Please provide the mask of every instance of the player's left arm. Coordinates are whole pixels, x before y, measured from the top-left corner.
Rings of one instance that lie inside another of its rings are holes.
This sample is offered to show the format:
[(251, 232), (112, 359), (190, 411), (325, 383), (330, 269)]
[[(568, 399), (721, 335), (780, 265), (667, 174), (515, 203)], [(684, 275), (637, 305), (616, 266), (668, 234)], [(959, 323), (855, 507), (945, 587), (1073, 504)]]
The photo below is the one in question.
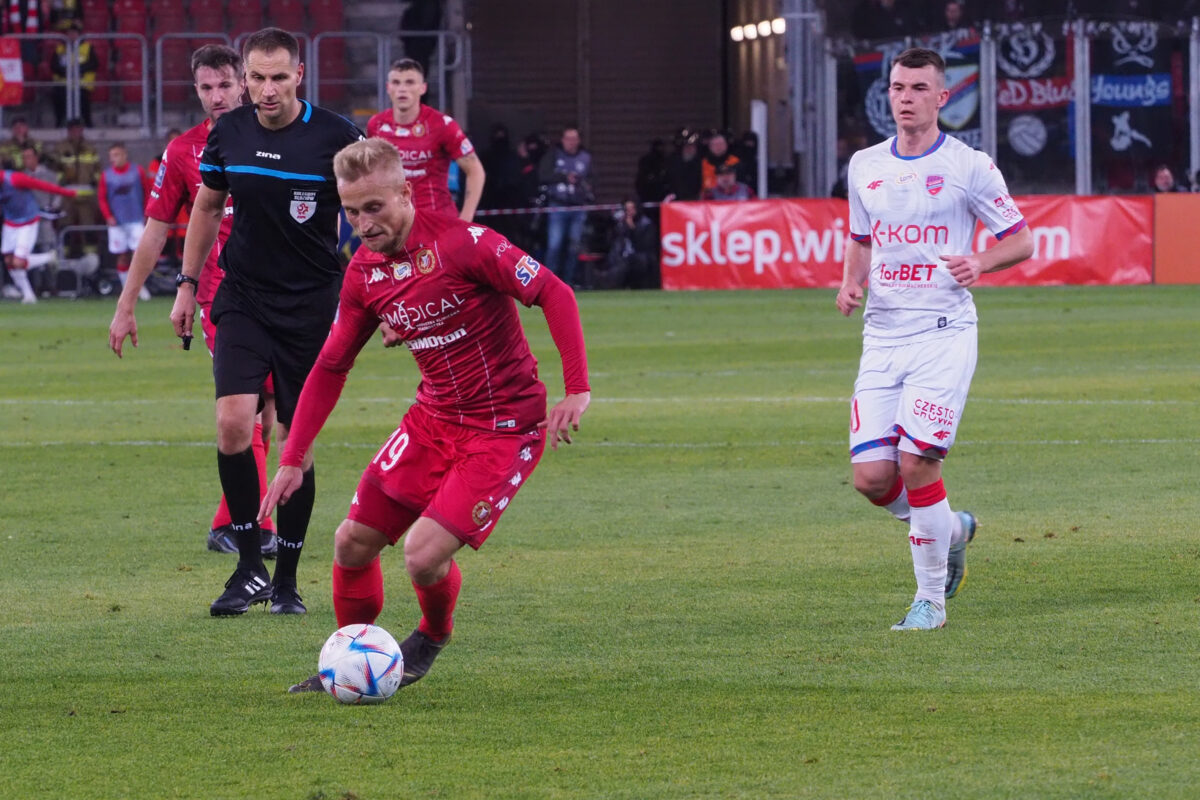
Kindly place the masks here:
[(528, 306), (537, 306), (541, 308), (562, 363), (565, 397), (551, 408), (547, 418), (538, 425), (546, 431), (552, 449), (557, 449), (558, 442), (571, 443), (571, 432), (579, 430), (580, 419), (590, 403), (586, 349), (578, 306), (572, 289), (534, 259), (496, 232), (481, 226), (475, 226), (481, 231), (478, 240), (465, 245), (477, 257), (469, 260), (472, 277)]
[(458, 158), (454, 161), (462, 171), (465, 179), (465, 186), (462, 207), (459, 216), (463, 221), (471, 221), (478, 207), (482, 194), (486, 178), (485, 170), (477, 153), (472, 152)]
[(997, 238), (998, 244), (980, 253), (939, 256), (960, 286), (968, 287), (976, 283), (982, 274), (1007, 269), (1033, 256), (1034, 246), (1032, 234), (1012, 197), (1008, 193), (1002, 174), (988, 155), (973, 150), (967, 197), (972, 212)]

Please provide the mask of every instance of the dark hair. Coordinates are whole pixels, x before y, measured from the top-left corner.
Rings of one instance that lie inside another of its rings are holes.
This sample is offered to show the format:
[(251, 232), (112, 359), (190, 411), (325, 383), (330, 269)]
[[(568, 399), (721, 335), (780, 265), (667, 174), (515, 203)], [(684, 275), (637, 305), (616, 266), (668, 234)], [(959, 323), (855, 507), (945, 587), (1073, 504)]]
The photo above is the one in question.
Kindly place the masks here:
[(424, 67), (417, 60), (410, 58), (404, 58), (393, 61), (389, 67), (388, 72), (399, 71), (417, 71), (424, 79), (425, 75)]
[(123, 141), (115, 141), (110, 143), (108, 149), (110, 152), (115, 149), (120, 149), (128, 153), (128, 149), (126, 145)]
[(242, 50), (243, 61), (247, 58), (249, 53), (256, 51), (270, 53), (280, 49), (287, 51), (293, 63), (299, 63), (299, 45), (297, 39), (291, 34), (279, 28), (269, 27), (250, 34), (243, 43)]
[(243, 71), (243, 60), (241, 55), (231, 47), (221, 44), (207, 44), (194, 51), (191, 60), (191, 70), (194, 77), (199, 67), (207, 67), (217, 71), (221, 70), (226, 66), (231, 67), (235, 75), (240, 77)]
[(902, 52), (893, 59), (892, 66), (901, 66), (906, 68), (915, 69), (931, 66), (944, 78), (946, 66), (943, 58), (935, 51), (924, 48), (909, 48)]

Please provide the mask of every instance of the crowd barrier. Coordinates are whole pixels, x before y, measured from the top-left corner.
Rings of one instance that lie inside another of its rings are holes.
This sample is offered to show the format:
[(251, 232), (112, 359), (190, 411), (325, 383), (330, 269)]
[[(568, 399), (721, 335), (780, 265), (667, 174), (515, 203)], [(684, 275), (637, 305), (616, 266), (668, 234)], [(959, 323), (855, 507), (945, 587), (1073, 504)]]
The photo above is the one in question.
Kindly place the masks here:
[[(737, 203), (704, 203), (682, 202), (664, 204), (661, 213), (661, 267), (663, 288), (674, 290), (709, 289), (830, 288), (840, 286), (847, 234), (847, 202), (833, 199), (775, 199)], [(1176, 194), (1153, 196), (1104, 196), (1034, 195), (1015, 198), (1034, 236), (1035, 252), (1031, 259), (1010, 269), (981, 277), (980, 286), (1082, 285), (1129, 285), (1159, 283), (1200, 283), (1200, 263), (1190, 238), (1191, 226), (1200, 216), (1200, 195)], [(972, 245), (977, 252), (996, 242), (980, 225)], [(920, 228), (892, 230), (891, 236), (922, 236)]]

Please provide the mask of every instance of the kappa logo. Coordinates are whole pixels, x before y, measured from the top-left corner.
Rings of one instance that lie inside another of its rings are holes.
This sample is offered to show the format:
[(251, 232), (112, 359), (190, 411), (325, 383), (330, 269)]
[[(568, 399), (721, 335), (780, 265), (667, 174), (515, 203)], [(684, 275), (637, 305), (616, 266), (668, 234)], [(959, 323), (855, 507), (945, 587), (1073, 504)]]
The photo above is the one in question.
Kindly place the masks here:
[(432, 251), (426, 247), (418, 251), (414, 259), (417, 271), (423, 275), (428, 275), (434, 270), (436, 263), (435, 257)]
[(870, 190), (876, 190), (883, 184), (883, 180), (877, 179), (868, 184), (867, 187)]
[(388, 276), (384, 271), (377, 267), (374, 267), (368, 279), (368, 284), (373, 284), (383, 280), (386, 280)]
[(485, 232), (485, 228), (478, 226), (470, 226), (466, 229), (471, 235), (475, 244), (477, 244), (481, 235)]
[(520, 487), (522, 480), (522, 474), (518, 471), (508, 482), (515, 487)]
[(392, 130), (390, 125), (384, 122), (380, 127), (380, 132), (391, 132)]
[(412, 266), (410, 262), (404, 261), (406, 262), (394, 262), (390, 265), (392, 270), (393, 277), (397, 280), (402, 280), (411, 276), (412, 272)]

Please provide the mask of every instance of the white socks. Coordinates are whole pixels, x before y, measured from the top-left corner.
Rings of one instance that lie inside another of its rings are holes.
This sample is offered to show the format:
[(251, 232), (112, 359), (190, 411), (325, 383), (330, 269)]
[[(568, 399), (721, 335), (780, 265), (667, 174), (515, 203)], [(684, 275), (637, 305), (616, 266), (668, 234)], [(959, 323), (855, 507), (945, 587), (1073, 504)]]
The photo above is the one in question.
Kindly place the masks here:
[(956, 527), (961, 528), (950, 508), (942, 481), (938, 480), (932, 484), (909, 491), (911, 511), (910, 546), (917, 585), (914, 601), (927, 600), (939, 608), (944, 608), (945, 601), (944, 597), (948, 552)]

